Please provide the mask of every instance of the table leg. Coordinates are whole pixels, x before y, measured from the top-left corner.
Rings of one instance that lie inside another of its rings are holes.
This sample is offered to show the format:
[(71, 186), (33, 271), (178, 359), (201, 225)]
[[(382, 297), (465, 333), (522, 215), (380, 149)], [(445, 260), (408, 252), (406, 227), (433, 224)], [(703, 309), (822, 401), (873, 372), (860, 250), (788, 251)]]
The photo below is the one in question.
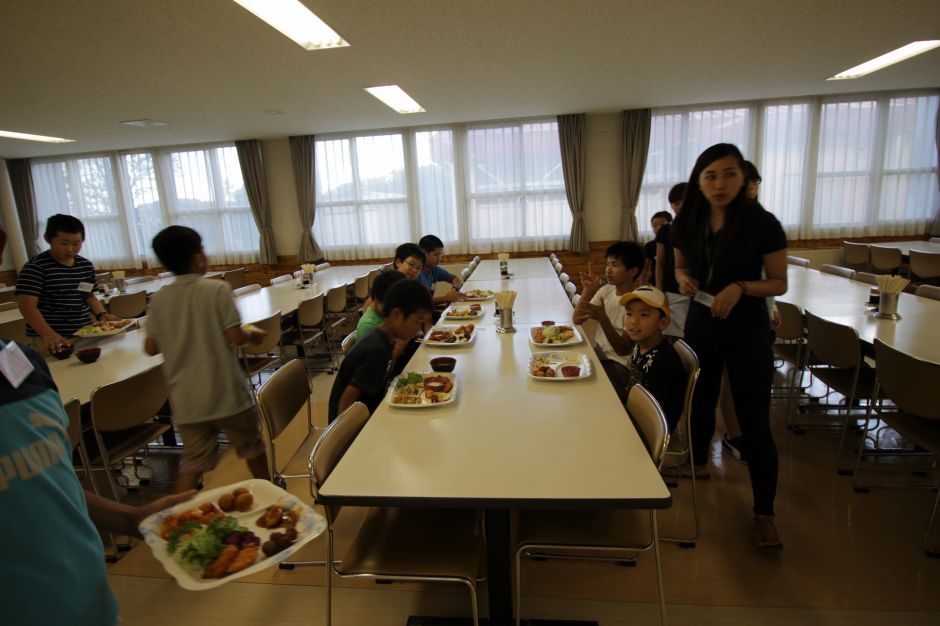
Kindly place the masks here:
[(509, 542), (510, 529), (509, 511), (505, 509), (486, 509), (484, 518), (487, 556), (487, 584), (489, 603), (489, 623), (493, 626), (510, 626), (513, 622), (512, 567)]

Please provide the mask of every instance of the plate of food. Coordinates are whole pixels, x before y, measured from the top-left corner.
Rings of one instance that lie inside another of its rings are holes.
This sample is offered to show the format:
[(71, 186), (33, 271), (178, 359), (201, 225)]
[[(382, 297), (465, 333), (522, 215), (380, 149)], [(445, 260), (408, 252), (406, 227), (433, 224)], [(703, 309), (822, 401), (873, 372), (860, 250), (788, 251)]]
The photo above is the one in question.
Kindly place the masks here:
[(494, 292), (491, 290), (472, 289), (464, 291), (464, 301), (485, 301), (494, 299)]
[(131, 325), (135, 324), (136, 320), (128, 319), (111, 321), (105, 321), (90, 325), (83, 326), (74, 333), (74, 336), (86, 338), (91, 337), (104, 337), (118, 334), (128, 329)]
[(528, 366), (528, 374), (530, 378), (540, 381), (562, 382), (579, 380), (590, 377), (592, 373), (591, 360), (585, 355), (550, 352), (532, 353)]
[(533, 344), (539, 346), (561, 346), (579, 344), (582, 340), (580, 334), (577, 329), (570, 325), (551, 325), (532, 328), (530, 332), (530, 339)]
[(447, 320), (468, 320), (477, 319), (482, 316), (482, 309), (481, 304), (473, 303), (468, 305), (456, 304), (449, 307), (442, 315), (442, 319)]
[(299, 499), (266, 480), (253, 479), (199, 493), (195, 498), (149, 516), (140, 523), (141, 533), (155, 556), (183, 589), (194, 590), (211, 589), (236, 579), (258, 572), (282, 561), (322, 533), (326, 527), (325, 518)]
[(391, 383), (388, 399), (390, 406), (405, 408), (425, 408), (453, 403), (456, 398), (457, 392), (456, 376), (452, 373), (417, 372), (400, 373)]
[(440, 326), (432, 327), (425, 336), (422, 342), (427, 345), (432, 346), (436, 346), (453, 347), (467, 344), (471, 342), (475, 339), (476, 331), (474, 324), (468, 324), (457, 326)]

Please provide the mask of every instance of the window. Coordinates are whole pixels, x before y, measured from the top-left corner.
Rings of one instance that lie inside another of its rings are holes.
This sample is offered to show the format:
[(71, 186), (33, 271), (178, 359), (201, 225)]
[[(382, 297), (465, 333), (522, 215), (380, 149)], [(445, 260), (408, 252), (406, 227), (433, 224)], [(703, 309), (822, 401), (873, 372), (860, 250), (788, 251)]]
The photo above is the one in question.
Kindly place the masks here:
[(753, 113), (751, 107), (732, 106), (703, 108), (675, 112), (654, 113), (651, 123), (650, 144), (645, 172), (636, 214), (640, 238), (652, 238), (650, 219), (655, 212), (669, 209), (668, 192), (675, 184), (688, 180), (689, 174), (699, 154), (713, 144), (722, 142), (735, 144), (746, 153), (750, 142)]
[(154, 234), (170, 224), (188, 225), (200, 233), (211, 263), (244, 263), (258, 260), (258, 232), (252, 217), (234, 145), (177, 149), (158, 149), (82, 157), (69, 157), (34, 161), (31, 168), (38, 213), (41, 223), (54, 213), (67, 212), (82, 220), (86, 229), (86, 242), (82, 252), (100, 268), (141, 267), (145, 259), (153, 266), (159, 265), (150, 246)]
[[(834, 238), (863, 236), (923, 234), (940, 200), (937, 188), (937, 156), (933, 138), (940, 96), (933, 94), (905, 95), (881, 94), (872, 96), (842, 96), (657, 112), (653, 115), (648, 162), (637, 213), (641, 233), (648, 232), (648, 216), (666, 205), (666, 194), (673, 183), (686, 179), (697, 155), (711, 144), (722, 141), (736, 144), (758, 166), (763, 178), (759, 193), (761, 204), (779, 218), (790, 238)], [(754, 150), (750, 140), (752, 127), (760, 149)]]
[(324, 137), (315, 142), (317, 205), (313, 235), (330, 258), (351, 259), (390, 256), (398, 244), (432, 233), (441, 238), (449, 251), (461, 253), (544, 249), (564, 246), (570, 234), (571, 218), (564, 187), (557, 125), (553, 120), (489, 125), (440, 127), (367, 135)]
[(467, 199), (469, 239), (475, 251), (547, 249), (564, 245), (570, 234), (572, 219), (565, 192), (558, 135), (557, 123), (547, 121), (495, 127), (471, 128), (467, 134)]
[(85, 242), (81, 254), (101, 267), (122, 267), (135, 265), (135, 256), (121, 201), (116, 191), (113, 157), (107, 155), (33, 162), (31, 168), (37, 213), (40, 221), (38, 243), (41, 249), (46, 249), (47, 245), (43, 239), (46, 219), (57, 213), (70, 214), (82, 220), (86, 230)]

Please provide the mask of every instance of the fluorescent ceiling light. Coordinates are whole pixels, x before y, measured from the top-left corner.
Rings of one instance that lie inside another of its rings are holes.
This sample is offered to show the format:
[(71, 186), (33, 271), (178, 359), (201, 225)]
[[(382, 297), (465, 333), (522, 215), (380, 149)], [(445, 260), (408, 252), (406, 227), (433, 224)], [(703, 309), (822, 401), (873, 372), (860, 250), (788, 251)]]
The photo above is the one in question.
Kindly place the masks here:
[(38, 135), (8, 131), (0, 130), (0, 137), (5, 137), (13, 139), (53, 143), (65, 143), (74, 142), (75, 140), (56, 137)]
[(858, 78), (936, 48), (940, 46), (940, 40), (927, 40), (923, 41), (916, 41), (854, 67), (827, 79), (828, 80), (841, 80)]
[(406, 93), (398, 85), (388, 85), (386, 86), (381, 86), (365, 88), (365, 90), (375, 97), (400, 114), (405, 114), (425, 112), (425, 109)]
[(137, 127), (158, 127), (167, 126), (168, 123), (156, 120), (150, 119), (140, 119), (136, 120), (131, 120), (121, 121), (120, 124)]
[(351, 45), (298, 0), (233, 0), (238, 4), (307, 50), (313, 50), (348, 46)]

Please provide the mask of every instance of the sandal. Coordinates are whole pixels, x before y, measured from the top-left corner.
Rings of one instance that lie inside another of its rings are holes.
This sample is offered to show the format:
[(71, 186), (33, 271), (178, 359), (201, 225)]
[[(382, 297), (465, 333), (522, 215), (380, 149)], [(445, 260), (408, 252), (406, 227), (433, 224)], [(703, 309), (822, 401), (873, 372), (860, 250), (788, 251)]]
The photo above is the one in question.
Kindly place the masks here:
[(775, 525), (773, 516), (755, 515), (754, 522), (754, 532), (755, 542), (758, 547), (765, 548), (782, 548), (782, 543)]

